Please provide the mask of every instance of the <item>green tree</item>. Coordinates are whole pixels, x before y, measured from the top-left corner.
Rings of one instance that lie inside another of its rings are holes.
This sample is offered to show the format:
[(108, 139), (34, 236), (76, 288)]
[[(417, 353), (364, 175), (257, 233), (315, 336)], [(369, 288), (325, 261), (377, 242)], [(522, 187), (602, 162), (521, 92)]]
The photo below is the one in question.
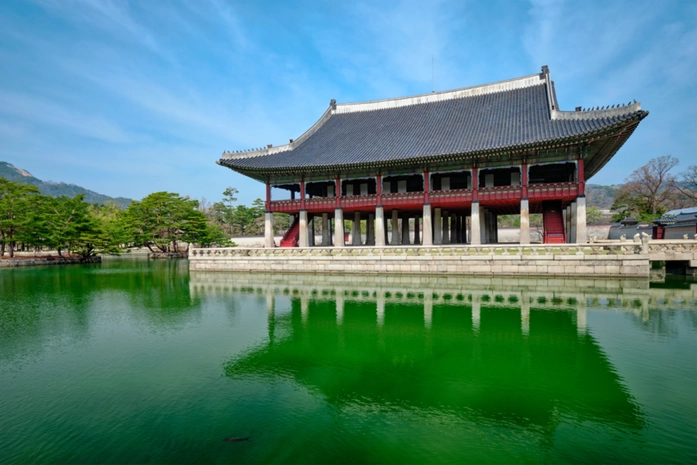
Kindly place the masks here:
[(180, 252), (180, 243), (185, 242), (187, 251), (189, 243), (205, 243), (209, 245), (225, 245), (229, 244), (208, 222), (206, 217), (198, 208), (198, 201), (182, 197), (178, 193), (158, 192), (147, 196), (139, 202), (135, 201), (126, 210), (126, 218), (132, 233), (132, 242), (137, 246), (145, 246), (152, 252)]
[(4, 178), (0, 178), (0, 256), (4, 256), (6, 248), (8, 249), (10, 257), (14, 257), (17, 242), (30, 237), (28, 230), (35, 226), (31, 221), (37, 219), (37, 216), (30, 214), (31, 208), (34, 203), (32, 198), (40, 195), (38, 188), (34, 186), (15, 183)]
[(178, 242), (182, 240), (189, 218), (197, 206), (197, 202), (184, 198), (175, 193), (163, 192), (156, 192), (147, 196), (140, 201), (133, 201), (126, 211), (126, 217), (132, 228), (134, 245), (147, 247), (151, 252), (157, 251), (166, 253), (178, 251)]
[(237, 200), (236, 196), (238, 193), (238, 189), (228, 186), (223, 193), (223, 198), (221, 202), (214, 204), (214, 209), (220, 220), (221, 224), (227, 225), (228, 232), (231, 237), (234, 233), (234, 229), (238, 219), (236, 216), (236, 208), (234, 204)]
[(47, 196), (44, 201), (43, 214), (45, 218), (44, 229), (46, 236), (46, 245), (57, 250), (60, 257), (63, 250), (75, 250), (84, 255), (89, 254), (98, 246), (91, 247), (87, 242), (96, 241), (99, 234), (98, 223), (90, 213), (89, 206), (84, 200), (84, 194), (80, 194), (72, 198), (64, 197), (51, 198)]
[(601, 209), (595, 206), (590, 206), (587, 208), (586, 219), (587, 224), (595, 224), (600, 223), (603, 219), (603, 217)]
[(217, 224), (207, 224), (203, 234), (198, 237), (196, 242), (202, 247), (208, 248), (213, 246), (226, 247), (236, 247), (237, 245), (229, 239), (229, 238)]
[(107, 205), (90, 205), (89, 211), (95, 223), (94, 228), (87, 234), (82, 237), (80, 253), (84, 256), (89, 256), (99, 253), (118, 255), (122, 250), (130, 244), (134, 232), (126, 218), (126, 212), (114, 203), (107, 203)]

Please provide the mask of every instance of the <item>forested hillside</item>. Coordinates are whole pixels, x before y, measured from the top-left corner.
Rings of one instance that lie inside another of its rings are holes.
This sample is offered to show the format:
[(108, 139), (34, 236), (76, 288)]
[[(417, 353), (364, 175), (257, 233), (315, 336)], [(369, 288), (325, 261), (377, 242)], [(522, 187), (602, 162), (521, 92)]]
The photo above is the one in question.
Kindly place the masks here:
[(121, 197), (115, 198), (100, 194), (73, 184), (49, 182), (43, 181), (35, 177), (25, 170), (18, 168), (7, 162), (0, 162), (0, 177), (16, 183), (31, 185), (38, 187), (41, 193), (53, 197), (67, 196), (71, 198), (79, 194), (84, 194), (84, 200), (89, 203), (105, 205), (110, 201), (114, 202), (122, 208), (126, 208), (133, 200)]
[(592, 184), (586, 184), (587, 205), (597, 207), (602, 210), (609, 210), (612, 206), (620, 186), (614, 185), (608, 186)]

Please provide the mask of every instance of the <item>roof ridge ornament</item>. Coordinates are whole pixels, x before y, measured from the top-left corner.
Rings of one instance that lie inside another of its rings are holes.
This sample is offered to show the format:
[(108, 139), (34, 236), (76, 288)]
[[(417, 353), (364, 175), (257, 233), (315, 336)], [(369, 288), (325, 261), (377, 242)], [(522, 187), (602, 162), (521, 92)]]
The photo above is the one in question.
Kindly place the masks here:
[(551, 120), (573, 120), (584, 119), (605, 118), (609, 118), (617, 116), (622, 116), (641, 111), (641, 103), (634, 100), (633, 102), (625, 105), (599, 106), (579, 110), (580, 107), (576, 107), (575, 111), (567, 111), (553, 110)]
[(541, 67), (541, 73), (540, 78), (545, 81), (545, 84), (547, 96), (547, 100), (549, 109), (550, 119), (554, 119), (553, 113), (558, 109), (554, 86), (550, 76), (549, 68), (546, 64)]

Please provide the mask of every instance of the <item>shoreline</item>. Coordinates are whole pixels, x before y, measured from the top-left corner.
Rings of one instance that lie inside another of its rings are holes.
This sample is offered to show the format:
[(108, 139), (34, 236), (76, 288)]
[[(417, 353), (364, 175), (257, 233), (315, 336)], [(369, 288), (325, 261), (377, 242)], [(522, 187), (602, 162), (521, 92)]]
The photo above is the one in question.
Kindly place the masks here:
[(0, 268), (11, 268), (29, 266), (58, 265), (81, 264), (102, 263), (102, 256), (84, 257), (79, 257), (37, 256), (38, 257), (4, 258), (0, 259)]

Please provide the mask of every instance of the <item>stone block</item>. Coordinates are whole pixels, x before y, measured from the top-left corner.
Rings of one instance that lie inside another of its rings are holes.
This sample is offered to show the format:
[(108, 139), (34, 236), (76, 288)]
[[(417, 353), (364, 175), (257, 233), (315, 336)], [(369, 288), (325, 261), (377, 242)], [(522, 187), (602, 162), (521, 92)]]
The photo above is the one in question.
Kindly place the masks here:
[(517, 265), (508, 264), (504, 264), (502, 267), (502, 272), (506, 274), (511, 274), (513, 275), (518, 273), (520, 267)]

